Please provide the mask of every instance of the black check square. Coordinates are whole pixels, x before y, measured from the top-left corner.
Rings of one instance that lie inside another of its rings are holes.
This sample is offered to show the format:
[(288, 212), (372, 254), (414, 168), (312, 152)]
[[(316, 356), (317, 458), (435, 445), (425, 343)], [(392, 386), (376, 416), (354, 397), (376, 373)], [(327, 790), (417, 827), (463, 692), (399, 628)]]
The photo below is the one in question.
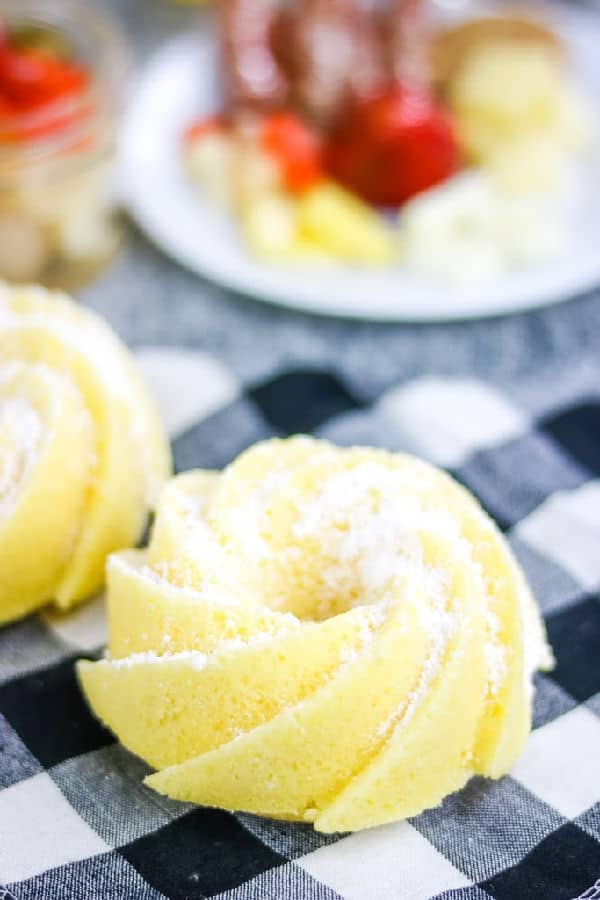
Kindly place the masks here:
[(222, 811), (210, 809), (199, 809), (122, 848), (120, 852), (149, 884), (172, 900), (194, 900), (218, 894), (252, 879), (260, 873), (285, 862), (285, 858), (269, 848), (247, 831), (233, 815)]
[[(495, 783), (480, 777), (473, 778), (462, 791), (448, 796), (438, 807), (428, 810), (412, 820), (411, 824), (457, 868), (476, 883), (513, 865), (549, 834), (564, 822), (564, 817), (540, 799), (534, 796), (515, 780), (507, 776)], [(473, 837), (477, 834), (477, 853), (473, 853)]]
[(578, 463), (586, 468), (595, 475), (600, 475), (600, 402), (596, 400), (590, 400), (559, 412), (545, 419), (541, 424), (542, 429), (564, 448)]
[(471, 885), (473, 886), (446, 891), (436, 896), (433, 900), (490, 900), (491, 895), (487, 893), (478, 885)]
[(216, 896), (213, 900), (309, 900), (341, 900), (341, 895), (323, 883), (315, 879), (306, 871), (293, 863), (287, 863), (267, 870), (249, 881)]
[(564, 900), (574, 900), (594, 883), (600, 870), (600, 848), (598, 842), (573, 823), (566, 823), (543, 840), (519, 863), (482, 883), (481, 887), (497, 900)]
[(176, 438), (173, 444), (173, 454), (176, 473), (195, 468), (220, 469), (226, 466), (241, 452), (255, 442), (271, 437), (274, 433), (255, 406), (245, 398), (240, 398), (192, 427)]
[(33, 673), (27, 676), (0, 686), (0, 710), (34, 756), (47, 768), (75, 755), (82, 754), (114, 742), (113, 736), (93, 717), (84, 700), (78, 685), (72, 660), (68, 660), (56, 666)]
[(578, 825), (590, 835), (600, 841), (600, 802), (595, 804), (579, 816), (575, 821)]
[(249, 396), (257, 405), (265, 418), (277, 432), (283, 435), (312, 432), (331, 418), (358, 408), (363, 405), (334, 374), (310, 370), (294, 370), (282, 374), (250, 390)]
[(117, 852), (112, 852), (67, 864), (50, 870), (11, 886), (18, 900), (165, 900), (164, 896), (147, 883)]
[(272, 820), (261, 817), (243, 813), (235, 813), (238, 819), (245, 828), (264, 844), (287, 859), (292, 860), (338, 841), (341, 835), (334, 835), (319, 833), (310, 825), (302, 823)]
[(546, 674), (536, 673), (534, 680), (535, 691), (533, 701), (532, 728), (536, 729), (558, 718), (577, 706), (576, 700), (555, 681)]
[(539, 608), (544, 616), (550, 615), (571, 605), (581, 600), (581, 587), (578, 582), (557, 563), (553, 560), (541, 554), (520, 538), (518, 532), (512, 530), (507, 537), (509, 544), (526, 575), (529, 585), (533, 592)]
[(39, 761), (33, 756), (4, 716), (0, 715), (0, 790), (13, 784), (28, 778), (42, 771)]
[(503, 530), (515, 524), (538, 506), (554, 491), (574, 489), (585, 483), (587, 477), (586, 472), (562, 452), (560, 448), (542, 434), (531, 433), (514, 439), (502, 445), (477, 452), (464, 465), (457, 468), (454, 475), (476, 495), (484, 507), (494, 518)]
[(600, 598), (590, 597), (575, 605), (546, 619), (548, 636), (556, 657), (556, 667), (548, 675), (577, 700), (583, 702), (600, 691)]

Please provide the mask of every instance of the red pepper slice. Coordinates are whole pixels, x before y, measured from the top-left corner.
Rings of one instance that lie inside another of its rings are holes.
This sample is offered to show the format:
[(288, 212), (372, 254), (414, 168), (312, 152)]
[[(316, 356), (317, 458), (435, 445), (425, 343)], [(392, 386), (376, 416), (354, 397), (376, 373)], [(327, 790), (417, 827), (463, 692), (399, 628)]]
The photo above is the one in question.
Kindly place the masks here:
[(265, 152), (275, 159), (280, 169), (284, 185), (291, 192), (296, 193), (304, 191), (313, 185), (322, 176), (321, 147), (319, 138), (301, 119), (291, 113), (281, 112), (272, 115), (265, 119), (260, 134), (260, 145)]
[(13, 50), (4, 46), (0, 52), (0, 88), (5, 96), (24, 111), (38, 108), (46, 104), (80, 92), (86, 87), (89, 81), (89, 75), (82, 67), (74, 63), (60, 61), (49, 54), (38, 50)]
[(82, 65), (74, 61), (65, 61), (44, 50), (11, 46), (10, 37), (0, 23), (0, 140), (14, 142), (37, 139), (53, 134), (73, 125), (77, 121), (91, 112), (89, 104), (84, 108), (76, 104), (69, 108), (62, 108), (61, 103), (70, 99), (77, 100), (90, 85), (91, 77), (89, 71)]
[(227, 129), (227, 124), (223, 115), (211, 115), (197, 120), (193, 122), (184, 130), (183, 139), (185, 143), (191, 143), (204, 137), (210, 134), (225, 132)]

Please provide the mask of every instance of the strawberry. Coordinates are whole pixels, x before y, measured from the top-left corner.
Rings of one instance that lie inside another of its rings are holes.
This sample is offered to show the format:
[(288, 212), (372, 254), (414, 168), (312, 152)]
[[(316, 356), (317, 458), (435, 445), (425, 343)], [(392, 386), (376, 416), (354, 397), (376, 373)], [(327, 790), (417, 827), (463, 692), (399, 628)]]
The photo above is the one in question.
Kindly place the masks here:
[(400, 86), (389, 90), (373, 98), (361, 101), (346, 109), (328, 137), (324, 154), (324, 165), (330, 175), (365, 200), (375, 205), (385, 207), (397, 207), (413, 196), (445, 180), (458, 170), (460, 162), (458, 146), (450, 118), (442, 107), (425, 91)]

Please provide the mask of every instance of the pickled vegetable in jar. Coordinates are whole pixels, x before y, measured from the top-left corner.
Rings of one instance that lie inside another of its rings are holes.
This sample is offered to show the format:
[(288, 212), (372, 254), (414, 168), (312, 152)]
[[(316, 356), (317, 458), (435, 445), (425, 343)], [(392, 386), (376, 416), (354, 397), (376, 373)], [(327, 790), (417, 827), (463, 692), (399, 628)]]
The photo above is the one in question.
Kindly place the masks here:
[(77, 0), (0, 0), (0, 278), (14, 282), (41, 282), (52, 287), (73, 288), (92, 278), (113, 256), (120, 243), (120, 231), (115, 212), (113, 170), (117, 117), (126, 82), (127, 52), (124, 39), (111, 21), (91, 6)]

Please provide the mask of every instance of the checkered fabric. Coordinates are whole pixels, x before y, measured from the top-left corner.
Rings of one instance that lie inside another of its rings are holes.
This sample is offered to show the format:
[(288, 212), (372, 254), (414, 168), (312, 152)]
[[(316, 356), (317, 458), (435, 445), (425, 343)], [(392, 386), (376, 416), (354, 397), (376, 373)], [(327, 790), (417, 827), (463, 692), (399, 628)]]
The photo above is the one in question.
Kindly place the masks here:
[(558, 665), (551, 673), (537, 676), (534, 732), (511, 774), (494, 783), (478, 778), (438, 807), (408, 821), (352, 835), (322, 836), (309, 827), (171, 802), (142, 786), (146, 766), (123, 749), (89, 712), (76, 685), (73, 662), (80, 655), (96, 656), (106, 638), (101, 599), (84, 606), (65, 618), (48, 611), (0, 631), (0, 876), (6, 900), (194, 900), (208, 897), (223, 900), (428, 900), (567, 900), (600, 897), (600, 370), (582, 372), (568, 385), (519, 384), (518, 390), (503, 392), (481, 381), (423, 377), (390, 387), (381, 397), (367, 396), (333, 371), (284, 370), (260, 384), (242, 386), (218, 361), (201, 353), (149, 347), (137, 355), (155, 392), (172, 436), (177, 468), (221, 467), (252, 442), (276, 434), (312, 432), (342, 444), (365, 443), (415, 452), (445, 467), (474, 492), (503, 529), (527, 573), (545, 617)]

